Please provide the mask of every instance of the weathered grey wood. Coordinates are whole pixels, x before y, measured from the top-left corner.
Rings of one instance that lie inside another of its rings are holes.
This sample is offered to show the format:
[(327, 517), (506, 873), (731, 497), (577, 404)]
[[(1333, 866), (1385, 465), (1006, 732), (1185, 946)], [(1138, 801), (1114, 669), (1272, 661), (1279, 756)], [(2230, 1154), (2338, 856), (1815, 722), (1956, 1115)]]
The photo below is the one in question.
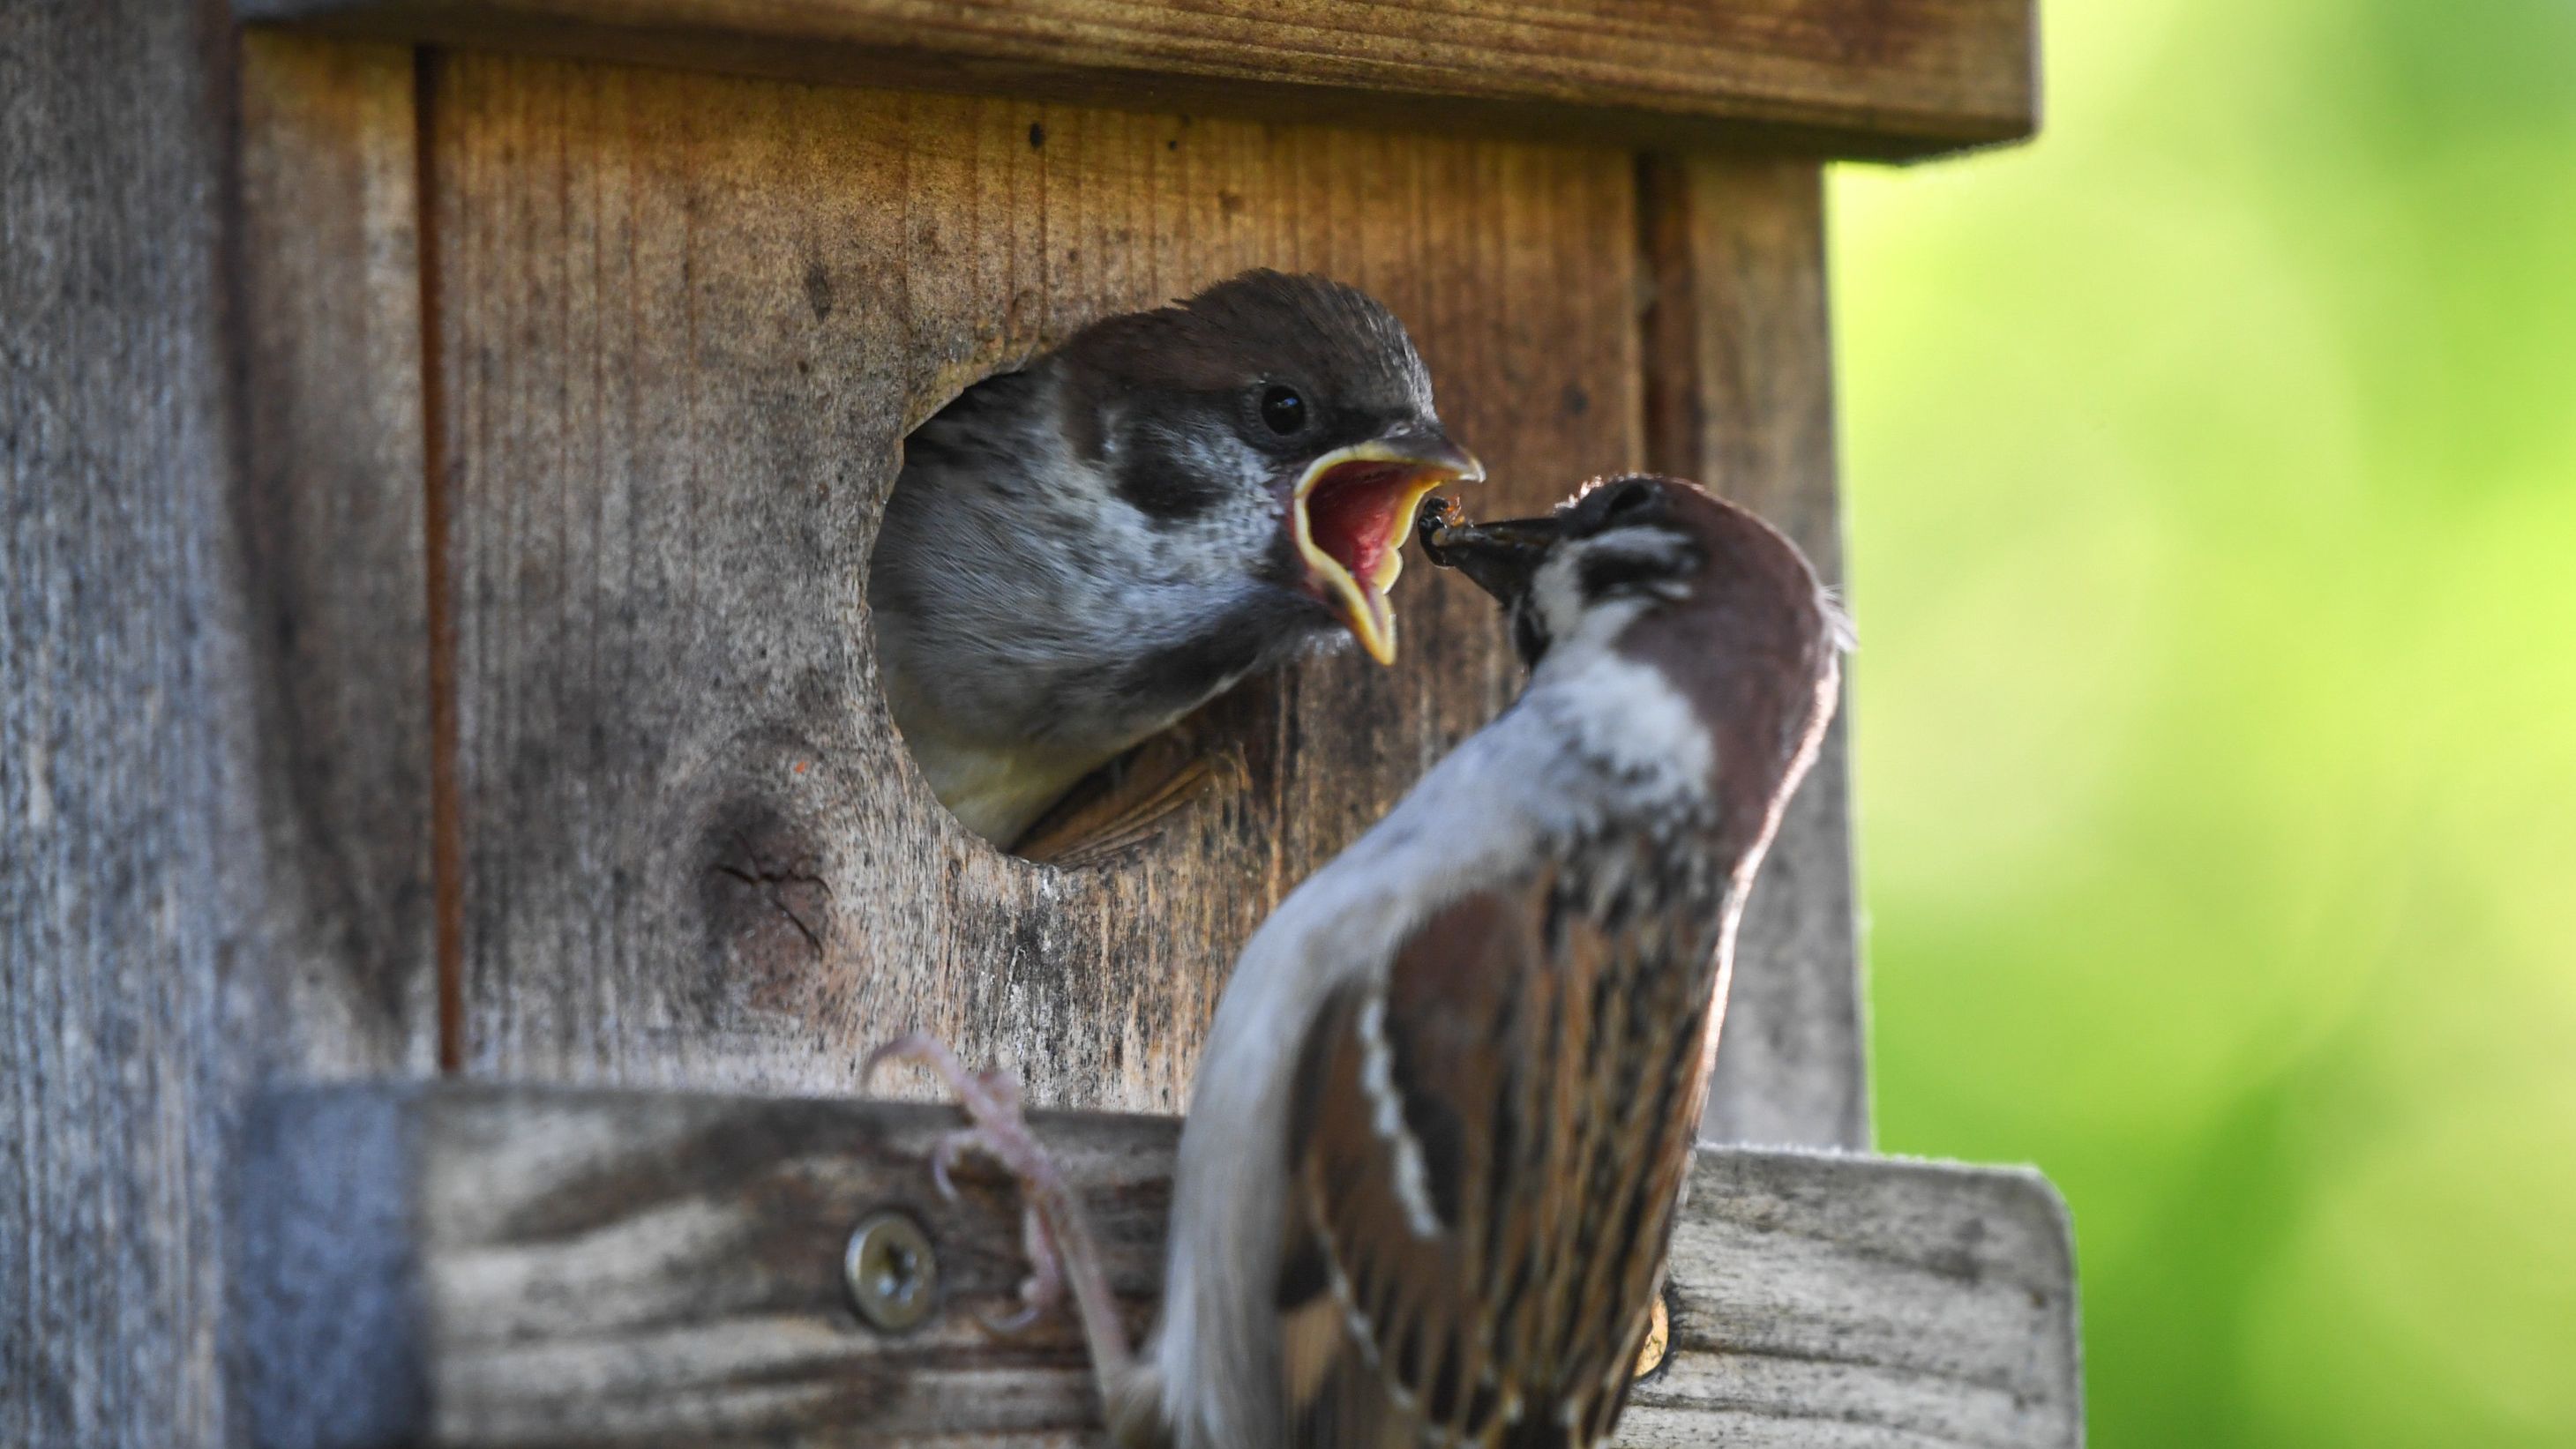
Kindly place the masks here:
[(432, 706), (423, 498), (420, 290), (413, 56), (407, 48), (254, 33), (241, 48), (239, 312), (243, 370), (245, 582), (262, 676), (257, 732), (270, 848), (286, 866), (270, 874), (263, 909), (289, 931), (294, 959), (273, 961), (292, 1060), (302, 1072), (433, 1068), (439, 1039), (431, 830)]
[(453, 559), (469, 1065), (479, 1072), (558, 1080), (844, 1091), (869, 1047), (915, 1025), (1028, 1074), (1037, 1101), (1169, 1111), (1181, 1103), (1205, 1020), (1232, 956), (1284, 892), (1378, 818), (1424, 768), (1500, 708), (1518, 681), (1493, 607), (1466, 582), (1416, 565), (1398, 589), (1404, 655), (1390, 671), (1347, 652), (1230, 696), (1210, 716), (1211, 739), (1243, 754), (1242, 782), (1121, 860), (1070, 872), (1003, 857), (940, 811), (902, 753), (876, 694), (862, 571), (901, 434), (970, 379), (1105, 312), (1158, 303), (1255, 263), (1325, 270), (1372, 288), (1416, 328), (1452, 424), (1494, 471), (1478, 509), (1539, 509), (1586, 475), (1641, 461), (1632, 163), (1622, 154), (849, 91), (522, 58), (454, 55), (438, 62), (430, 117), (450, 534), (435, 543)]
[(252, 817), (223, 741), (240, 720), (239, 615), (231, 601), (234, 537), (226, 505), (233, 461), (220, 322), (221, 78), (185, 5), (127, 2), (11, 8), (0, 24), (0, 1185), (0, 1444), (50, 1449), (215, 1443), (225, 1407), (215, 1347), (222, 1239), (212, 1202), (222, 1099), (223, 979), (237, 964), (238, 843)]
[[(289, 1307), (247, 1324), (275, 1361), (374, 1362), (392, 1383), (424, 1385), (407, 1421), (369, 1423), (374, 1436), (313, 1433), (337, 1380), (288, 1374), (266, 1383), (263, 1444), (510, 1445), (1068, 1443), (1094, 1419), (1078, 1334), (1065, 1318), (1001, 1340), (974, 1319), (1009, 1309), (1022, 1266), (1015, 1190), (970, 1159), (956, 1206), (938, 1201), (925, 1158), (955, 1114), (928, 1106), (449, 1086), (302, 1094), (272, 1102), (262, 1134), (281, 1157), (264, 1180), (293, 1185), (254, 1218), (298, 1248), (269, 1258), (283, 1286), (346, 1291), (354, 1310), (338, 1323)], [(1622, 1443), (2049, 1446), (2080, 1443), (2071, 1268), (2062, 1205), (2036, 1175), (1839, 1156), (1709, 1149), (1698, 1166), (1676, 1243), (1673, 1353), (1638, 1395)], [(1139, 1328), (1151, 1317), (1174, 1123), (1163, 1119), (1045, 1114), (1035, 1124), (1097, 1219), (1113, 1282)], [(885, 1206), (912, 1213), (932, 1237), (945, 1296), (939, 1316), (909, 1337), (862, 1328), (841, 1284), (840, 1253), (851, 1227)], [(400, 1207), (381, 1199), (386, 1142), (406, 1144)]]
[(1453, 0), (1400, 6), (1336, 0), (1221, 0), (1178, 7), (1141, 0), (1027, 0), (1010, 6), (941, 4), (920, 0), (316, 0), (235, 0), (240, 14), (386, 38), (747, 71), (791, 78), (1010, 94), (1068, 102), (1511, 133), (1655, 144), (1752, 141), (1862, 155), (1910, 155), (2028, 135), (2035, 115), (2033, 7), (2025, 0), (1662, 0)]
[(230, 1360), (240, 1440), (258, 1444), (405, 1445), (431, 1402), (423, 1373), (428, 1326), (421, 1283), (419, 1202), (412, 1177), (421, 1158), (420, 1087), (374, 1086), (281, 1092), (254, 1103), (235, 1141), (227, 1205), (237, 1225), (229, 1299), (235, 1348)]
[(2084, 1440), (2072, 1231), (2062, 1199), (2038, 1172), (1803, 1151), (1703, 1148), (1671, 1260), (1674, 1344), (1668, 1368), (1640, 1386), (1620, 1434), (1622, 1444), (1918, 1449), (1939, 1444), (2073, 1448)]
[[(233, 35), (198, 6), (129, 2), (11, 7), (0, 46), (0, 1183), (0, 1444), (46, 1449), (227, 1443), (229, 1359), (222, 1312), (231, 1247), (218, 1192), (242, 1088), (270, 1071), (381, 1071), (418, 1058), (408, 993), (376, 966), (410, 952), (418, 915), (380, 886), (400, 848), (383, 843), (405, 785), (361, 696), (414, 688), (360, 616), (399, 605), (367, 573), (400, 565), (399, 533), (366, 520), (364, 458), (404, 431), (403, 394), (370, 359), (400, 356), (403, 337), (319, 338), (353, 317), (359, 294), (400, 296), (404, 259), (357, 252), (389, 207), (360, 206), (342, 86), (290, 99), (239, 72)], [(345, 429), (329, 469), (303, 464)]]
[[(1841, 556), (1820, 167), (1798, 160), (1649, 160), (1642, 170), (1644, 237), (1656, 293), (1648, 315), (1647, 448), (1660, 469), (1700, 478), (1785, 528), (1831, 581), (1841, 578)], [(1870, 1139), (1849, 789), (1849, 689), (1816, 766), (1793, 800), (1747, 906), (1704, 1131), (1712, 1140), (1866, 1148)]]

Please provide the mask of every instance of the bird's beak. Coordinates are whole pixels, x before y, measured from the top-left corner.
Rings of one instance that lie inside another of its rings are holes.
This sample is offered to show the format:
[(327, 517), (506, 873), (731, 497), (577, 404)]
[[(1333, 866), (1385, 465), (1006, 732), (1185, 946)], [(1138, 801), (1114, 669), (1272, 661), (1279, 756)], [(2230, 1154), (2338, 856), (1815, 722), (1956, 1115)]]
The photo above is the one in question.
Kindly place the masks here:
[(1481, 481), (1485, 471), (1475, 457), (1436, 430), (1400, 434), (1335, 450), (1312, 463), (1296, 484), (1290, 504), (1291, 526), (1309, 588), (1334, 611), (1369, 655), (1381, 664), (1392, 664), (1396, 650), (1395, 622), (1388, 595), (1401, 571), (1404, 533), (1423, 496), (1445, 483)]
[(1476, 524), (1459, 521), (1454, 506), (1434, 499), (1421, 506), (1416, 528), (1425, 556), (1437, 566), (1458, 569), (1508, 608), (1528, 591), (1539, 568), (1564, 532), (1564, 520), (1558, 515)]

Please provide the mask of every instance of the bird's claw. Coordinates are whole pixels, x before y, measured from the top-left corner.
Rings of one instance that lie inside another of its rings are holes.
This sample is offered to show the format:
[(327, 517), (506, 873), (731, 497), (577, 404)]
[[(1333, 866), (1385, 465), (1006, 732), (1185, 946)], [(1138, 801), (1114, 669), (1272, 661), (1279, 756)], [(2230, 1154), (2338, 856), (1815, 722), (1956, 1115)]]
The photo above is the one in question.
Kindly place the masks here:
[(1066, 1280), (1055, 1238), (1038, 1201), (1049, 1191), (1061, 1196), (1064, 1184), (1021, 1116), (1023, 1092), (1017, 1077), (1005, 1069), (971, 1070), (941, 1041), (916, 1032), (887, 1043), (866, 1058), (860, 1079), (864, 1085), (887, 1062), (911, 1063), (939, 1078), (956, 1096), (972, 1125), (945, 1132), (934, 1142), (929, 1155), (933, 1180), (943, 1200), (955, 1203), (960, 1195), (952, 1174), (960, 1154), (971, 1149), (995, 1161), (1020, 1184), (1023, 1194), (1023, 1241), (1032, 1271), (1019, 1290), (1023, 1308), (1009, 1315), (978, 1315), (990, 1330), (1008, 1335), (1024, 1331), (1064, 1301)]
[(989, 1330), (1008, 1336), (1025, 1331), (1063, 1301), (1065, 1286), (1061, 1262), (1042, 1213), (1033, 1205), (1023, 1208), (1023, 1240), (1032, 1271), (1019, 1287), (1023, 1308), (1009, 1315), (978, 1315)]
[(1022, 1085), (1016, 1075), (1005, 1069), (996, 1068), (977, 1073), (977, 1079), (1004, 1110), (1016, 1115), (1023, 1109)]
[(953, 1169), (959, 1153), (965, 1148), (982, 1146), (980, 1130), (972, 1127), (957, 1129), (944, 1134), (934, 1144), (931, 1154), (931, 1164), (934, 1183), (943, 1200), (952, 1203), (958, 1201), (960, 1194), (953, 1180)]
[(948, 1054), (944, 1045), (922, 1033), (910, 1033), (884, 1043), (866, 1057), (860, 1069), (859, 1084), (863, 1089), (870, 1084), (884, 1065), (894, 1062), (912, 1062), (943, 1076), (937, 1058)]

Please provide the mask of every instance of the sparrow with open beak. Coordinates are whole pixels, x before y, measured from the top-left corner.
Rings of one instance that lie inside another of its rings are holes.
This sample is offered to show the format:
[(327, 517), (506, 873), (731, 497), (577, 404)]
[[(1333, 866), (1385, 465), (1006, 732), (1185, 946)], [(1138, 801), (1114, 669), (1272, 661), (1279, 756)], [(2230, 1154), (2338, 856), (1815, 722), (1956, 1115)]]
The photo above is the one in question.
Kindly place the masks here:
[(1434, 409), (1429, 375), (1399, 321), (1364, 292), (1321, 278), (1253, 270), (1169, 307), (1100, 320), (1025, 368), (979, 382), (913, 433), (873, 551), (868, 591), (886, 692), (896, 724), (941, 801), (976, 831), (1006, 846), (1083, 775), (1254, 673), (1346, 635), (1382, 664), (1394, 658), (1397, 626), (1388, 600), (1417, 503), (1434, 486), (1482, 478), (1476, 459), (1450, 439)]
[[(1836, 699), (1843, 617), (1792, 544), (1751, 515), (1678, 480), (1632, 476), (1603, 481), (1547, 517), (1473, 527), (1424, 509), (1424, 551), (1500, 598), (1531, 678), (1517, 703), (1432, 770), (1383, 822), (1289, 896), (1244, 950), (1217, 1010), (1181, 1143), (1162, 1317), (1141, 1359), (1129, 1359), (1077, 1210), (992, 1082), (944, 1064), (979, 1124), (960, 1135), (1014, 1166), (1076, 1293), (1119, 1439), (1185, 1449), (1401, 1449), (1450, 1444), (1565, 1449), (1602, 1443), (1618, 1418), (1660, 1281), (1713, 1059), (1736, 922), (1782, 810), (1813, 759)], [(937, 1048), (913, 1040), (889, 1053), (929, 1061)]]

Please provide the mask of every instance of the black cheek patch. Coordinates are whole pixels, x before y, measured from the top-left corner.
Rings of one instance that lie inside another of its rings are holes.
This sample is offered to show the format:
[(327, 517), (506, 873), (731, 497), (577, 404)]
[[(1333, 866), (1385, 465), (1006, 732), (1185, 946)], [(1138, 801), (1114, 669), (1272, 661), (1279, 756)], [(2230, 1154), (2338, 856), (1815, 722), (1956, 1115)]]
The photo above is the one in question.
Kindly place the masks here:
[(1579, 585), (1582, 596), (1587, 602), (1597, 601), (1616, 593), (1667, 580), (1676, 576), (1674, 564), (1666, 559), (1618, 551), (1600, 551), (1587, 554), (1579, 562)]
[(1205, 516), (1219, 504), (1226, 490), (1224, 483), (1195, 474), (1177, 460), (1161, 456), (1146, 456), (1136, 459), (1116, 473), (1113, 487), (1118, 496), (1159, 526), (1169, 526)]

